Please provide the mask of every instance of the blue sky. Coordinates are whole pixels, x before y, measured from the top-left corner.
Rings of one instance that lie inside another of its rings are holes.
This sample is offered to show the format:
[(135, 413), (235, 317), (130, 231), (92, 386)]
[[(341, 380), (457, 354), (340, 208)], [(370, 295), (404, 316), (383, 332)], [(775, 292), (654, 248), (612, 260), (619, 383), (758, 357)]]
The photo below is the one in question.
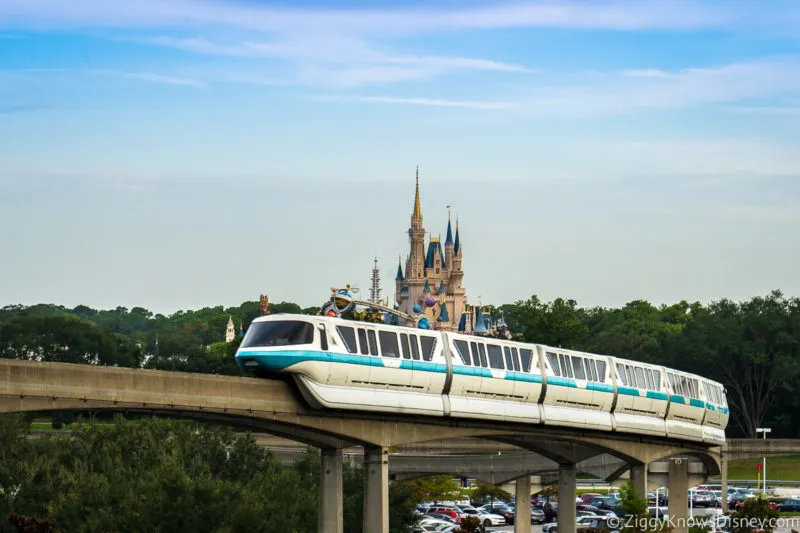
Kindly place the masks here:
[(373, 255), (382, 263), (385, 290), (390, 292), (398, 255), (406, 254), (415, 165), (420, 164), (425, 222), (434, 235), (445, 232), (447, 204), (460, 219), (465, 246), (465, 282), (470, 300), (503, 303), (537, 294), (545, 298), (571, 297), (586, 305), (617, 305), (640, 298), (661, 302), (749, 297), (776, 288), (800, 295), (800, 179), (800, 2), (632, 1), (296, 2), (161, 0), (0, 0), (0, 192), (1, 304), (46, 301), (104, 307), (141, 305), (163, 312), (219, 303), (235, 304), (263, 293), (313, 306), (334, 286), (352, 282), (366, 288)]

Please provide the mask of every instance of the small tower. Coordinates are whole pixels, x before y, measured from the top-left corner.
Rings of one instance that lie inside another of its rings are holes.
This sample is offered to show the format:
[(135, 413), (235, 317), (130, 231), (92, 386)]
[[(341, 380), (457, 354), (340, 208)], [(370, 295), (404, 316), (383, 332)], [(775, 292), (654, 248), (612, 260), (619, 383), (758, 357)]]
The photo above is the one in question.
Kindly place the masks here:
[(370, 291), (370, 296), (369, 301), (376, 304), (381, 304), (381, 295), (380, 272), (378, 268), (378, 263), (377, 258), (374, 258), (374, 266), (372, 272)]
[(226, 332), (225, 337), (225, 343), (229, 343), (233, 341), (235, 337), (235, 328), (234, 323), (231, 316), (229, 316), (229, 320), (227, 324)]

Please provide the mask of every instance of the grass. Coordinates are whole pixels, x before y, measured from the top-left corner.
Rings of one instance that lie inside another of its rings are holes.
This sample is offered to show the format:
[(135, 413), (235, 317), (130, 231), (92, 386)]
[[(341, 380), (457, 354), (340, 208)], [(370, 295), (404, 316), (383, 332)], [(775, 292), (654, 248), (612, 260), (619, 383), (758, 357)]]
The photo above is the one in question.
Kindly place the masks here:
[[(771, 481), (791, 481), (800, 480), (800, 456), (784, 456), (780, 457), (767, 457), (767, 484)], [(728, 480), (755, 480), (758, 476), (756, 469), (756, 464), (761, 464), (761, 459), (747, 459), (743, 460), (730, 461), (728, 465)]]

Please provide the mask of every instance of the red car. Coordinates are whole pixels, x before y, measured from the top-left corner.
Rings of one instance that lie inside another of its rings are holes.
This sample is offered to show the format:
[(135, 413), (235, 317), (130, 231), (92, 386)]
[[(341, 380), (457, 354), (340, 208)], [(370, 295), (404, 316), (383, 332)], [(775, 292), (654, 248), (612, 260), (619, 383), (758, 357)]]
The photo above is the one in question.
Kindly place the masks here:
[(589, 502), (593, 499), (597, 497), (601, 497), (605, 495), (597, 493), (585, 493), (580, 496), (580, 497), (583, 502)]
[[(774, 510), (778, 510), (778, 504), (775, 502), (769, 502), (769, 504), (770, 508)], [(736, 504), (735, 509), (737, 511), (742, 509), (744, 505), (744, 502), (740, 502)]]

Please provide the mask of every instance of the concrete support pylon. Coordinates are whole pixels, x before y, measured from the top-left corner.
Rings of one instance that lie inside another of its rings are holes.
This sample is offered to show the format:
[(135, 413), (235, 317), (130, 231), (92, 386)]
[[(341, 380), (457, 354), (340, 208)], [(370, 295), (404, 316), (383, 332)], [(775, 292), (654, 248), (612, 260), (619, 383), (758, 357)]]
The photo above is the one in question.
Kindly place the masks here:
[(689, 483), (688, 472), (689, 461), (687, 457), (674, 457), (669, 459), (668, 484), (668, 513), (673, 525), (672, 533), (688, 533), (688, 487)]
[(576, 464), (559, 464), (558, 491), (558, 502), (557, 525), (558, 533), (576, 533)]
[(630, 477), (635, 493), (639, 496), (646, 499), (648, 490), (647, 487), (647, 464), (633, 464), (630, 468)]
[(530, 475), (527, 474), (516, 479), (515, 496), (515, 512), (514, 533), (531, 533), (531, 528), (530, 522), (531, 510), (530, 500), (531, 490), (531, 486)]
[(720, 467), (721, 473), (721, 499), (722, 497), (721, 505), (722, 513), (728, 513), (728, 500), (727, 496), (728, 492), (728, 458), (727, 449), (723, 449), (721, 455)]
[(366, 447), (364, 457), (365, 487), (363, 518), (363, 533), (388, 533), (389, 529), (389, 471), (388, 467), (389, 451), (388, 447)]
[(343, 460), (342, 449), (330, 448), (322, 448), (321, 453), (321, 463), (319, 489), (319, 502), (318, 533), (343, 533)]

